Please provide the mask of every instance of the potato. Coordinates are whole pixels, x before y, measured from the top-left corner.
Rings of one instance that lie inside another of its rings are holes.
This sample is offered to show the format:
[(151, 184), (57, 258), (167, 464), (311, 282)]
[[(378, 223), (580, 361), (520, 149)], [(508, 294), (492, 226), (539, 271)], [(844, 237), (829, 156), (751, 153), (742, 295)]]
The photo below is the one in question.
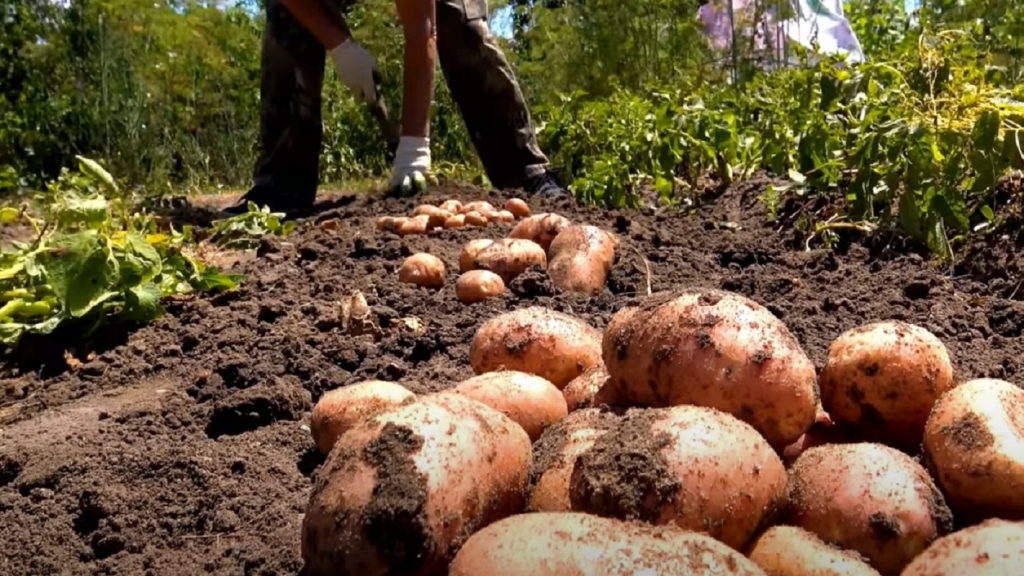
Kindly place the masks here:
[(456, 296), (459, 301), (466, 304), (478, 303), (490, 298), (501, 295), (505, 292), (505, 285), (501, 277), (487, 270), (471, 270), (460, 275), (456, 283)]
[(323, 454), (328, 454), (338, 438), (358, 423), (387, 411), (414, 401), (417, 396), (401, 385), (384, 381), (371, 380), (358, 383), (329, 391), (322, 396), (312, 410), (310, 427), (313, 440), (318, 450)]
[(505, 283), (509, 283), (522, 273), (534, 266), (547, 267), (547, 258), (543, 249), (535, 243), (528, 240), (508, 238), (504, 238), (493, 242), (479, 252), (472, 261), (472, 269), (488, 270), (499, 275)]
[(406, 258), (398, 272), (399, 282), (414, 284), (418, 286), (435, 289), (439, 289), (444, 286), (446, 272), (444, 263), (436, 256), (426, 253), (417, 253)]
[(751, 424), (775, 447), (780, 449), (794, 442), (812, 426), (820, 409), (815, 368), (787, 327), (762, 305), (740, 295), (713, 289), (691, 289), (648, 298), (642, 305), (625, 308), (614, 315), (603, 335), (603, 358), (616, 392), (625, 402), (640, 406), (660, 407), (685, 404), (706, 406), (725, 411)]
[(790, 466), (804, 452), (814, 447), (830, 444), (839, 444), (860, 441), (853, 433), (841, 426), (817, 423), (795, 442), (783, 448), (781, 455), (785, 464)]
[(506, 201), (504, 205), (504, 210), (513, 214), (515, 218), (519, 219), (528, 217), (531, 215), (531, 211), (528, 205), (524, 200), (517, 198), (513, 198)]
[(428, 204), (422, 204), (413, 209), (409, 214), (410, 217), (413, 217), (421, 215), (429, 215), (437, 211), (439, 207)]
[(474, 211), (482, 214), (493, 213), (497, 211), (495, 207), (490, 202), (484, 201), (473, 201), (462, 205), (460, 209), (461, 213), (467, 214)]
[(770, 576), (879, 576), (878, 572), (872, 568), (854, 553), (831, 547), (809, 532), (800, 528), (789, 526), (776, 526), (770, 528), (757, 539), (747, 556)]
[[(400, 236), (419, 235), (426, 234), (429, 230), (430, 215), (422, 214), (411, 218), (403, 219), (396, 219), (396, 230)], [(397, 220), (402, 220), (401, 224)]]
[(390, 574), (418, 576), (446, 574), (452, 558), (470, 535), (496, 521), (521, 512), (525, 505), (525, 490), (532, 458), (529, 438), (520, 425), (490, 407), (460, 395), (448, 392), (422, 397), (417, 401), (362, 422), (340, 437), (323, 466), (316, 473), (302, 524), (301, 548), (307, 575), (352, 574), (379, 576)]
[(787, 486), (786, 471), (780, 459), (763, 437), (750, 425), (728, 414), (712, 408), (685, 405), (668, 408), (628, 410), (614, 428), (602, 435), (577, 458), (570, 480), (569, 493), (572, 510), (623, 520), (639, 520), (658, 525), (670, 525), (707, 534), (737, 550), (747, 545), (761, 527), (770, 523), (784, 506)]
[(497, 211), (497, 221), (505, 223), (512, 223), (515, 221), (515, 217), (513, 213), (509, 211), (505, 210)]
[(465, 215), (461, 214), (455, 214), (446, 219), (443, 225), (444, 229), (462, 228), (465, 224)]
[(835, 422), (851, 426), (862, 439), (882, 443), (905, 450), (914, 451), (920, 446), (926, 420), (937, 398), (955, 386), (952, 366), (946, 349), (940, 340), (924, 328), (898, 321), (887, 321), (873, 323), (845, 332), (831, 344), (820, 378), (822, 403)]
[(465, 224), (473, 226), (486, 226), (489, 221), (487, 217), (478, 212), (474, 211), (469, 211), (471, 212), (465, 213)]
[(1024, 523), (995, 519), (990, 519), (978, 525), (964, 529), (938, 539), (908, 565), (900, 576), (1007, 576), (1024, 574)]
[(485, 404), (504, 414), (524, 428), (532, 442), (537, 440), (548, 427), (565, 417), (568, 413), (564, 398), (559, 390), (550, 382), (536, 375), (510, 370), (480, 374), (463, 381), (451, 390)]
[(862, 442), (858, 443), (814, 447), (804, 452), (790, 468), (789, 505), (783, 523), (807, 529), (827, 543), (860, 553), (882, 576), (898, 576), (903, 568), (932, 542), (952, 529), (952, 516), (943, 496), (924, 468), (906, 454), (886, 445)]
[(563, 229), (572, 224), (568, 219), (560, 215), (552, 213), (542, 213), (530, 216), (520, 221), (509, 233), (509, 237), (530, 240), (540, 245), (546, 252), (554, 239)]
[(590, 367), (567, 385), (562, 392), (567, 403), (567, 407), (570, 412), (603, 404), (613, 404), (616, 400), (613, 395), (613, 387), (609, 385), (609, 376), (604, 364)]
[(569, 496), (569, 481), (577, 457), (593, 445), (594, 440), (616, 425), (618, 418), (614, 413), (595, 408), (580, 410), (570, 414), (547, 429), (534, 444), (534, 458), (530, 476), (529, 495), (526, 511), (567, 512), (571, 511)]
[(581, 319), (539, 306), (531, 306), (502, 314), (487, 321), (477, 329), (470, 347), (470, 363), (476, 374), (496, 371), (502, 368), (535, 374), (550, 381), (560, 390), (589, 367), (601, 364), (601, 333)]
[(1006, 520), (1024, 520), (1024, 398), (1024, 391), (1009, 382), (993, 379), (975, 379), (955, 387), (940, 397), (926, 423), (923, 444), (925, 460), (946, 497), (956, 518), (963, 523), (973, 523), (996, 516)]
[(628, 575), (643, 576), (666, 575), (764, 576), (764, 572), (743, 555), (708, 537), (696, 533), (660, 528), (639, 523), (625, 522), (576, 513), (542, 512), (512, 516), (497, 522), (472, 535), (454, 558), (448, 576), (611, 576)]
[(562, 291), (594, 295), (604, 288), (615, 258), (615, 252), (618, 242), (614, 235), (597, 227), (588, 225), (572, 225), (564, 228), (553, 240), (548, 250), (549, 262), (548, 271), (554, 286)]
[(461, 201), (454, 199), (450, 199), (443, 202), (438, 206), (443, 210), (445, 210), (455, 215), (458, 215), (462, 213), (461, 210), (462, 205)]
[(478, 254), (483, 250), (493, 244), (495, 240), (487, 239), (477, 239), (469, 242), (464, 246), (460, 254), (459, 263), (460, 267), (460, 271), (464, 273), (473, 270), (473, 262)]
[(380, 231), (392, 231), (396, 229), (396, 218), (389, 216), (385, 216), (377, 219), (376, 224), (376, 228)]

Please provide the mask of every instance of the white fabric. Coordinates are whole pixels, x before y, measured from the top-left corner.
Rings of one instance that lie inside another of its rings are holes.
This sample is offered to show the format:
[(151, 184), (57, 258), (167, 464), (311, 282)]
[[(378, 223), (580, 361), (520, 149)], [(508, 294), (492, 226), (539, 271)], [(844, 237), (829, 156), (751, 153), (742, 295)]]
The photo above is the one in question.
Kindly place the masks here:
[(413, 178), (417, 172), (425, 178), (431, 170), (431, 159), (428, 137), (402, 136), (395, 154), (394, 169), (391, 181), (391, 187), (400, 187), (406, 176)]
[(355, 97), (372, 104), (377, 100), (375, 80), (376, 62), (374, 57), (358, 43), (349, 38), (330, 52), (340, 79), (353, 93)]

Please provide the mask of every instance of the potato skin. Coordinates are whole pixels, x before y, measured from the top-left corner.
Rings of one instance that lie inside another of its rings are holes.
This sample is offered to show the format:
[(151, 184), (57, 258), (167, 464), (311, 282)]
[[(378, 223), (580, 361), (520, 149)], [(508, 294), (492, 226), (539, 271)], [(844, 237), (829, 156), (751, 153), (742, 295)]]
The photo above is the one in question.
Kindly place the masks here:
[(926, 423), (923, 443), (925, 460), (946, 497), (955, 516), (962, 525), (996, 517), (1006, 520), (1024, 520), (1024, 391), (1009, 382), (993, 379), (975, 379), (955, 387), (940, 397)]
[(415, 400), (415, 394), (399, 384), (383, 381), (372, 380), (360, 382), (326, 392), (319, 400), (312, 410), (310, 428), (315, 445), (322, 454), (328, 454), (338, 438), (358, 423), (400, 406), (405, 405)]
[(493, 244), (495, 241), (491, 239), (476, 239), (470, 241), (464, 245), (459, 258), (460, 271), (464, 273), (473, 270), (473, 262), (478, 254), (483, 250)]
[(496, 576), (669, 575), (764, 576), (764, 572), (742, 555), (711, 538), (695, 533), (657, 527), (576, 513), (539, 512), (513, 516), (492, 524), (473, 535), (460, 550), (451, 564), (449, 576)]
[(456, 214), (446, 219), (443, 225), (444, 229), (448, 229), (461, 228), (465, 226), (465, 214)]
[(499, 275), (505, 283), (509, 283), (522, 273), (534, 266), (547, 267), (547, 258), (543, 249), (537, 244), (528, 240), (509, 238), (505, 238), (496, 241), (486, 247), (477, 254), (472, 263), (472, 269), (489, 270)]
[(991, 518), (982, 523), (945, 536), (935, 541), (906, 567), (900, 576), (1004, 576), (1024, 574), (1024, 523)]
[(427, 253), (417, 253), (407, 257), (398, 271), (399, 281), (433, 289), (438, 289), (444, 286), (446, 270), (443, 262), (435, 256)]
[(451, 213), (457, 215), (461, 213), (462, 202), (456, 199), (445, 200), (438, 207)]
[(487, 217), (479, 212), (475, 211), (472, 211), (465, 213), (465, 224), (468, 225), (481, 227), (487, 225), (489, 221)]
[(302, 554), (306, 562), (305, 575), (322, 576), (337, 574), (433, 576), (445, 574), (451, 559), (471, 534), (494, 522), (522, 511), (525, 504), (525, 489), (532, 458), (529, 439), (522, 427), (497, 411), (461, 395), (447, 392), (422, 397), (416, 402), (360, 423), (340, 438), (321, 469), (317, 470), (302, 527)]
[(459, 301), (466, 304), (478, 303), (492, 297), (498, 296), (504, 293), (506, 288), (501, 277), (487, 270), (471, 270), (460, 275), (456, 283), (456, 296)]
[(563, 291), (593, 295), (603, 290), (615, 259), (615, 252), (618, 242), (612, 233), (590, 225), (572, 225), (564, 228), (553, 240), (548, 250), (549, 263), (548, 272), (555, 287)]
[(518, 219), (527, 218), (532, 214), (528, 204), (524, 200), (517, 198), (511, 198), (505, 202), (503, 209), (511, 213)]
[(430, 215), (422, 214), (411, 218), (400, 218), (396, 219), (396, 230), (399, 236), (420, 235), (426, 234), (429, 230)]
[(451, 390), (485, 404), (504, 414), (523, 427), (532, 442), (536, 441), (548, 427), (565, 417), (568, 413), (564, 398), (559, 390), (550, 382), (536, 375), (510, 370), (486, 373), (464, 380)]
[(885, 321), (868, 324), (843, 333), (831, 344), (820, 378), (822, 403), (835, 422), (849, 426), (864, 440), (883, 443), (907, 451), (913, 451), (919, 448), (927, 418), (936, 400), (945, 392), (955, 386), (953, 370), (947, 350), (939, 339), (922, 327), (898, 321)]
[(657, 525), (669, 525), (706, 534), (737, 550), (742, 550), (762, 527), (770, 524), (785, 505), (787, 475), (781, 460), (764, 438), (750, 425), (726, 413), (712, 408), (685, 405), (668, 408), (628, 410), (615, 428), (595, 440), (594, 444), (577, 458), (570, 480), (569, 494), (573, 511), (626, 520), (640, 520)]
[(952, 516), (943, 496), (924, 468), (903, 452), (882, 444), (862, 442), (814, 447), (804, 452), (790, 468), (789, 505), (784, 518), (785, 523), (806, 529), (827, 543), (860, 553), (882, 576), (898, 576), (905, 566), (937, 538), (952, 531)]
[(541, 376), (551, 382), (560, 390), (588, 368), (601, 363), (601, 333), (581, 319), (539, 306), (531, 306), (496, 316), (479, 327), (470, 345), (470, 363), (476, 375), (501, 369), (516, 370)]
[(813, 534), (800, 528), (789, 526), (774, 526), (765, 531), (753, 544), (747, 556), (766, 572), (767, 576), (880, 576), (878, 572), (872, 568), (854, 553), (829, 546)]
[(613, 384), (624, 401), (640, 406), (661, 407), (685, 404), (707, 406), (727, 412), (754, 426), (773, 446), (780, 449), (794, 442), (812, 426), (820, 409), (815, 367), (785, 325), (763, 306), (743, 296), (718, 290), (692, 289), (648, 298), (642, 305), (622, 309), (614, 315), (603, 335), (603, 358)]
[(562, 392), (567, 404), (567, 408), (571, 412), (604, 404), (615, 404), (617, 400), (614, 396), (613, 389), (609, 385), (609, 378), (607, 370), (604, 365), (600, 364), (589, 368), (567, 385)]
[(572, 223), (563, 216), (553, 213), (540, 213), (523, 219), (511, 230), (508, 237), (530, 240), (540, 245), (546, 252), (557, 235)]

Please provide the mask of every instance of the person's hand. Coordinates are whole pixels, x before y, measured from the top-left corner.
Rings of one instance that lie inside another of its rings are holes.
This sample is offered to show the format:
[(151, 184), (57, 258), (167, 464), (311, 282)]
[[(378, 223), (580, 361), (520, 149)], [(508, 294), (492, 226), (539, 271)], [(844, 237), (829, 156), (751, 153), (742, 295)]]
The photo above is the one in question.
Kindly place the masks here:
[(371, 104), (375, 103), (377, 99), (377, 89), (376, 84), (377, 68), (375, 58), (357, 42), (349, 38), (330, 52), (340, 79), (352, 92), (356, 98)]
[(423, 137), (402, 136), (395, 155), (394, 169), (389, 188), (393, 192), (404, 194), (425, 190), (427, 178), (431, 178), (431, 161), (429, 145), (429, 138)]

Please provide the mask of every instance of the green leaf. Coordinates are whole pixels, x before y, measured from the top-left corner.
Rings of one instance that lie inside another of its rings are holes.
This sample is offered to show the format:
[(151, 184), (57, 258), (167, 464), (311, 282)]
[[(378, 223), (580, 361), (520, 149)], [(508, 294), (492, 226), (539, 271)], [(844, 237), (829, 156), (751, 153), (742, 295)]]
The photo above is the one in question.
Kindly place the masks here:
[(995, 219), (995, 215), (991, 207), (987, 205), (983, 205), (980, 207), (980, 211), (985, 218), (990, 222), (993, 222)]
[(18, 209), (11, 207), (0, 208), (0, 223), (7, 224), (15, 223), (20, 219), (21, 211)]
[(96, 306), (117, 295), (113, 288), (118, 276), (117, 263), (111, 257), (108, 246), (96, 232), (91, 230), (55, 237), (45, 263), (47, 277), (64, 311), (72, 317), (81, 317), (92, 311)]
[(118, 188), (111, 174), (96, 162), (92, 160), (76, 154), (76, 159), (79, 163), (79, 167), (82, 172), (92, 177), (98, 181), (111, 192), (118, 193)]
[(139, 286), (133, 287), (125, 292), (125, 305), (119, 316), (123, 319), (132, 321), (147, 322), (153, 321), (161, 317), (164, 311), (160, 301), (162, 297), (161, 289), (155, 284), (149, 282)]
[(951, 256), (951, 252), (945, 232), (945, 228), (943, 225), (943, 218), (938, 214), (934, 212), (928, 212), (925, 216), (925, 241), (930, 250), (940, 258), (947, 259)]
[(951, 202), (941, 191), (931, 198), (931, 207), (936, 213), (942, 217), (944, 223), (957, 229), (963, 232), (969, 231), (970, 225), (970, 221), (965, 209), (958, 201)]
[(126, 234), (123, 256), (120, 267), (122, 285), (126, 287), (134, 286), (151, 281), (162, 271), (162, 260), (158, 252), (141, 234), (135, 233)]
[(25, 331), (26, 326), (24, 324), (14, 323), (0, 323), (0, 343), (4, 344), (5, 346), (12, 347), (16, 345)]
[(900, 197), (899, 204), (899, 216), (901, 224), (905, 232), (912, 237), (918, 239), (922, 239), (922, 226), (920, 209), (916, 201), (914, 192), (906, 189)]
[(57, 217), (62, 223), (81, 223), (89, 225), (101, 224), (107, 221), (109, 217), (109, 202), (105, 197), (82, 198), (73, 197), (67, 200), (58, 212)]

